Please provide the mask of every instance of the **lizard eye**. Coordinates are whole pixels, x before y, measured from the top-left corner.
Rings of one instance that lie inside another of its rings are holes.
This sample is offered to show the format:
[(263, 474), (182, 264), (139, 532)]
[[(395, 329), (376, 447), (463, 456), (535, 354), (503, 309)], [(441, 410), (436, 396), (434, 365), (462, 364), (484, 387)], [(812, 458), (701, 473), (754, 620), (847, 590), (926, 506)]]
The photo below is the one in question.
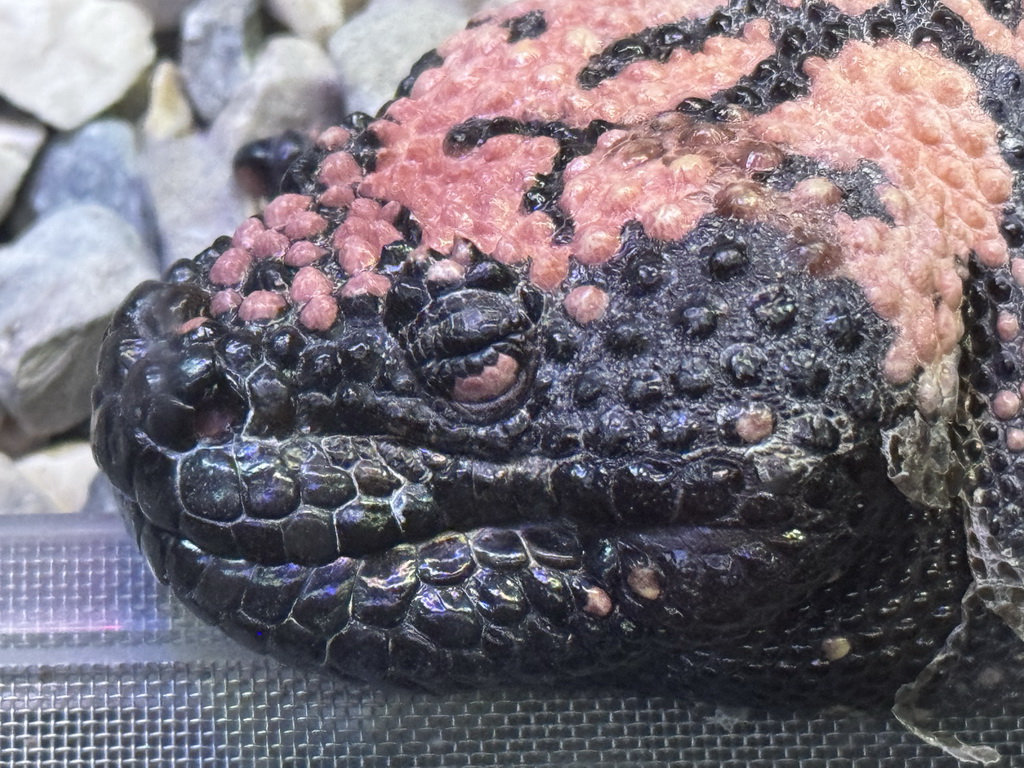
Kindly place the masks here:
[(513, 296), (476, 288), (463, 288), (437, 298), (424, 307), (400, 335), (410, 359), (427, 388), (476, 415), (492, 415), (517, 401), (528, 385), (536, 365), (532, 331), (539, 316), (536, 296), (522, 292)]

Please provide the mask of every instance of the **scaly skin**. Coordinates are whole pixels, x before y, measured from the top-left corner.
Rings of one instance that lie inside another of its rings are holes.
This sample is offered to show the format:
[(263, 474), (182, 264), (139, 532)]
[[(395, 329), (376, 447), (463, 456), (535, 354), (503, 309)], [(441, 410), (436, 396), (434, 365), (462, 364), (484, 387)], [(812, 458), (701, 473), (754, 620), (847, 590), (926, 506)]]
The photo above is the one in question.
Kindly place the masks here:
[(774, 700), (859, 703), (888, 699), (932, 660), (961, 620), (961, 599), (993, 609), (1018, 631), (1022, 536), (1018, 470), (1024, 441), (1020, 412), (1021, 203), (1024, 141), (1018, 13), (968, 1), (788, 6), (772, 0), (616, 2), (531, 0), (484, 18), (422, 61), (378, 119), (354, 116), (297, 161), (263, 216), (134, 292), (114, 318), (104, 344), (95, 399), (93, 446), (155, 571), (198, 614), (253, 647), (350, 677), (442, 686), (525, 680), (599, 680)]

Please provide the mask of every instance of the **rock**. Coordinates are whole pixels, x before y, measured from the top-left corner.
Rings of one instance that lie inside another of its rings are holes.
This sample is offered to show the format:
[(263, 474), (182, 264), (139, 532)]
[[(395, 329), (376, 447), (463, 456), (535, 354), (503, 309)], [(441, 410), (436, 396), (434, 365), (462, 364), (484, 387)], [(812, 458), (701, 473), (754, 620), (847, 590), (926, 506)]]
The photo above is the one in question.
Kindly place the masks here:
[(155, 66), (150, 83), (149, 102), (141, 124), (144, 137), (150, 141), (159, 141), (184, 136), (192, 130), (194, 124), (192, 110), (184, 90), (184, 86), (180, 70), (175, 63), (169, 60), (163, 60)]
[(34, 0), (30, 2), (5, 2), (0, 17), (0, 75), (0, 96), (49, 124), (64, 130), (75, 128), (119, 100), (152, 61), (155, 51), (151, 38), (152, 24), (147, 14), (124, 0)]
[(42, 216), (63, 206), (85, 203), (96, 203), (110, 208), (133, 226), (151, 251), (155, 262), (159, 242), (154, 211), (148, 187), (140, 169), (134, 127), (124, 120), (107, 119), (89, 123), (74, 133), (54, 139), (43, 153), (29, 184), (31, 204), (36, 213)]
[(187, 90), (197, 113), (210, 122), (218, 115), (251, 70), (251, 60), (261, 37), (261, 32), (256, 0), (197, 0), (187, 10), (182, 18), (181, 39), (181, 65)]
[(37, 435), (30, 435), (21, 429), (20, 425), (0, 407), (0, 453), (12, 458), (17, 458), (31, 451), (40, 449), (46, 442), (46, 437)]
[(142, 9), (150, 16), (157, 31), (164, 32), (175, 30), (180, 26), (180, 16), (192, 0), (128, 0)]
[(162, 239), (161, 251), (165, 266), (181, 258), (191, 258), (209, 246), (218, 236), (232, 233), (238, 224), (255, 211), (236, 186), (232, 178), (231, 153), (203, 135), (193, 134), (182, 138), (154, 144), (148, 147), (142, 158), (143, 167), (153, 198)]
[(0, 112), (0, 220), (3, 220), (13, 203), (23, 178), (46, 137), (46, 129), (38, 123), (26, 117)]
[(57, 512), (51, 500), (39, 491), (18, 469), (15, 463), (9, 458), (0, 453), (0, 515), (9, 514), (43, 514)]
[(316, 43), (293, 37), (277, 37), (270, 40), (260, 55), (252, 72), (212, 127), (212, 136), (233, 154), (244, 143), (283, 132), (288, 129), (307, 131), (325, 128), (338, 122), (343, 116), (340, 80), (329, 58)]
[(267, 0), (267, 9), (271, 15), (299, 36), (322, 43), (341, 26), (345, 17), (344, 0)]
[(156, 276), (148, 255), (135, 229), (110, 209), (92, 203), (62, 207), (37, 222), (13, 244), (0, 250), (0, 405), (27, 435), (53, 435), (67, 430), (89, 417), (90, 391), (96, 379), (96, 359), (102, 335), (111, 314), (137, 282)]
[(423, 53), (464, 27), (476, 4), (457, 0), (372, 0), (363, 11), (343, 25), (330, 39), (329, 51), (342, 80), (346, 105), (349, 110), (374, 114), (383, 103), (392, 98), (396, 87)]
[(90, 487), (98, 471), (89, 443), (85, 441), (77, 441), (49, 447), (41, 451), (29, 454), (15, 462), (15, 467), (42, 496), (48, 499), (53, 508), (59, 512), (72, 512), (80, 510), (86, 503)]

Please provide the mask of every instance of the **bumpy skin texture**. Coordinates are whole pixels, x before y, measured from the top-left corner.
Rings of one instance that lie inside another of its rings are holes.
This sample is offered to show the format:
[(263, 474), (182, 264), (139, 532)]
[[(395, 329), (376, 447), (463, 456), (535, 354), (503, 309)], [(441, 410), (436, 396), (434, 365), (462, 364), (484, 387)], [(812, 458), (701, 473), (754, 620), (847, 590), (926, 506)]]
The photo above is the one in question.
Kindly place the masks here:
[(250, 646), (350, 677), (437, 686), (555, 678), (669, 685), (677, 691), (851, 704), (888, 699), (936, 657), (967, 607), (992, 609), (1020, 631), (1021, 499), (1020, 341), (1023, 127), (1018, 5), (908, 0), (888, 4), (660, 1), (532, 1), (477, 20), (451, 42), (425, 56), (378, 119), (355, 115), (291, 166), (281, 195), (231, 237), (134, 292), (114, 318), (102, 354), (92, 433), (96, 457), (120, 493), (128, 519), (155, 570), (194, 611)]

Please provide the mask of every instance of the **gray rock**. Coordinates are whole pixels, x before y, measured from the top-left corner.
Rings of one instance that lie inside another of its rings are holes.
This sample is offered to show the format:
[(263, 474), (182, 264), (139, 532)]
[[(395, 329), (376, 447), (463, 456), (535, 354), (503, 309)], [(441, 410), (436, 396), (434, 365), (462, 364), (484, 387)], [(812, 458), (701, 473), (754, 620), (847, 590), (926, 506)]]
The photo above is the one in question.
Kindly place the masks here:
[(31, 204), (36, 214), (42, 216), (63, 206), (85, 203), (97, 203), (110, 208), (135, 227), (155, 257), (159, 242), (154, 212), (148, 187), (140, 169), (134, 127), (124, 120), (107, 119), (89, 123), (74, 133), (54, 139), (43, 153), (29, 183)]
[(5, 454), (9, 457), (16, 458), (34, 450), (38, 450), (46, 444), (46, 437), (37, 435), (30, 435), (24, 431), (16, 421), (0, 407), (0, 454)]
[(364, 10), (346, 23), (331, 38), (329, 44), (330, 55), (341, 76), (347, 108), (352, 111), (360, 111), (374, 114), (383, 103), (392, 98), (396, 87), (423, 53), (465, 26), (477, 3), (470, 0), (371, 0)]
[(323, 42), (340, 27), (345, 18), (345, 3), (341, 0), (267, 0), (267, 9), (271, 15), (294, 32), (298, 36), (319, 42)]
[(27, 435), (49, 435), (64, 432), (89, 417), (90, 391), (96, 379), (96, 357), (103, 332), (113, 310), (138, 282), (155, 276), (147, 252), (134, 228), (111, 210), (100, 205), (87, 204), (61, 207), (29, 228), (15, 243), (0, 250), (0, 405)]
[(149, 145), (141, 159), (153, 198), (162, 239), (161, 248), (165, 266), (183, 258), (191, 258), (206, 248), (219, 236), (232, 233), (245, 217), (257, 211), (235, 186), (232, 175), (231, 152), (204, 135), (194, 134), (182, 138)]
[(49, 124), (64, 130), (75, 128), (119, 100), (153, 60), (155, 50), (151, 39), (152, 23), (147, 14), (123, 0), (34, 0), (30, 2), (4, 2), (0, 19), (0, 81), (0, 96)]
[(329, 58), (316, 43), (298, 38), (281, 36), (271, 39), (261, 53), (252, 72), (212, 127), (212, 137), (232, 153), (246, 142), (280, 133), (288, 129), (313, 130), (337, 123), (343, 116), (340, 80)]
[(51, 501), (36, 488), (17, 468), (14, 462), (4, 455), (0, 453), (0, 515), (9, 514), (43, 514), (52, 513), (57, 511)]
[(251, 60), (260, 40), (261, 32), (256, 0), (196, 0), (186, 11), (182, 19), (181, 38), (181, 65), (188, 93), (199, 115), (210, 122), (218, 115), (251, 70)]
[(11, 207), (25, 174), (46, 137), (46, 129), (38, 123), (28, 118), (9, 113), (0, 113), (0, 221), (4, 218)]
[(143, 133), (147, 141), (157, 141), (184, 136), (193, 130), (194, 123), (191, 107), (185, 92), (180, 70), (171, 60), (163, 60), (155, 66), (150, 83), (149, 100), (141, 125)]
[(40, 451), (29, 454), (15, 461), (15, 467), (42, 496), (49, 500), (53, 508), (59, 512), (76, 512), (86, 504), (90, 486), (98, 472), (98, 468), (93, 458), (90, 444), (86, 441), (74, 441), (48, 447)]

